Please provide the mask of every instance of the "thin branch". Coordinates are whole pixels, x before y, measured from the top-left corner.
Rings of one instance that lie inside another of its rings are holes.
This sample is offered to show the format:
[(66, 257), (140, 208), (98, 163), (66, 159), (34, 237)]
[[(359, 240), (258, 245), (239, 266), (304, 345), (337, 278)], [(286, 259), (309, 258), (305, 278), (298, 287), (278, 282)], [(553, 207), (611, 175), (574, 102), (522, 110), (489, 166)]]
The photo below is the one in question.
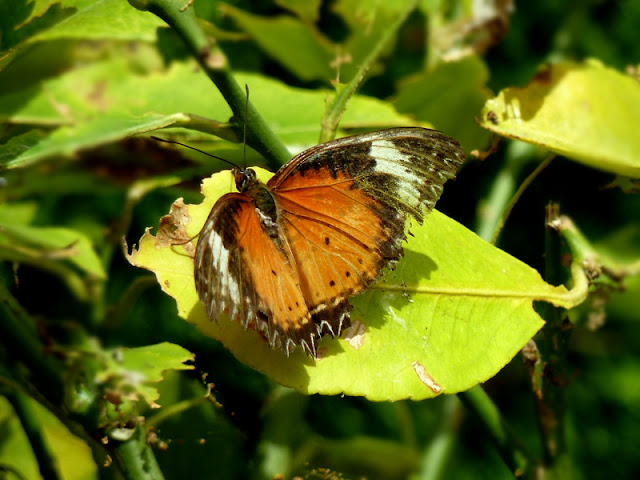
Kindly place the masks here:
[(157, 281), (155, 277), (151, 276), (142, 276), (133, 280), (125, 291), (120, 297), (119, 301), (110, 308), (105, 319), (105, 324), (110, 328), (117, 328), (122, 325), (136, 302), (144, 291), (149, 288), (157, 285)]
[(112, 457), (120, 468), (126, 480), (162, 480), (164, 478), (151, 447), (147, 444), (145, 433), (146, 429), (140, 425), (135, 428), (132, 436), (128, 440), (120, 442), (111, 440), (112, 444), (110, 447), (112, 453)]
[[(199, 25), (191, 2), (187, 0), (129, 0), (132, 5), (141, 10), (147, 10), (164, 20), (183, 40), (205, 72), (218, 88), (233, 112), (236, 128), (241, 129), (245, 122), (248, 130), (247, 143), (265, 157), (270, 168), (276, 169), (290, 159), (290, 155), (287, 149), (271, 130), (251, 102), (248, 103), (245, 114), (246, 95), (244, 90), (235, 80), (230, 69), (227, 58), (214, 41), (210, 43)], [(239, 133), (238, 138), (243, 137)]]
[(454, 451), (455, 441), (458, 435), (461, 421), (463, 409), (458, 398), (454, 396), (447, 396), (444, 401), (441, 423), (436, 433), (432, 436), (423, 452), (418, 477), (422, 480), (437, 480), (442, 478), (446, 478), (444, 473)]
[(206, 402), (210, 403), (210, 404), (219, 409), (222, 405), (218, 403), (215, 397), (212, 393), (213, 384), (208, 384), (206, 394), (203, 396), (197, 396), (174, 404), (169, 406), (165, 407), (151, 417), (147, 419), (146, 424), (148, 428), (155, 428), (160, 424), (170, 418), (180, 414), (185, 411), (198, 406)]
[(418, 442), (415, 431), (416, 425), (406, 401), (404, 402), (395, 402), (395, 412), (397, 416), (397, 422), (403, 441), (403, 443), (411, 448), (415, 449), (417, 448)]
[[(494, 244), (496, 239), (504, 224), (508, 215), (526, 187), (517, 188), (523, 171), (531, 163), (539, 163), (538, 152), (533, 145), (522, 142), (510, 141), (507, 145), (505, 155), (506, 159), (488, 189), (486, 197), (480, 200), (478, 205), (475, 232), (483, 239)], [(536, 171), (534, 176), (530, 176), (529, 183), (540, 172)]]
[(514, 207), (524, 192), (533, 181), (551, 162), (556, 156), (556, 154), (549, 154), (536, 168), (522, 183), (513, 196), (506, 207), (503, 211), (497, 224), (491, 240), (491, 244), (495, 245), (503, 228), (506, 221)]
[(416, 0), (409, 1), (405, 8), (373, 47), (369, 54), (361, 64), (356, 74), (349, 83), (339, 90), (334, 100), (328, 108), (327, 112), (322, 121), (322, 128), (320, 136), (320, 143), (325, 142), (334, 138), (336, 133), (337, 127), (342, 116), (347, 107), (349, 101), (363, 81), (373, 63), (377, 60), (381, 53), (407, 19), (419, 2)]

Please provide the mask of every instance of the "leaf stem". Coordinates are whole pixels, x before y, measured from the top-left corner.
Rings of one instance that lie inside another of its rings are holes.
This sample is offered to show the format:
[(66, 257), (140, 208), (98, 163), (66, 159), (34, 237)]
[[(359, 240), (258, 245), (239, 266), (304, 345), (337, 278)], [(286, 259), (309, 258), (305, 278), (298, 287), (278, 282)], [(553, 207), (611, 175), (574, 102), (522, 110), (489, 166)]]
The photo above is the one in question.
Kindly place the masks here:
[[(489, 187), (487, 196), (479, 202), (475, 230), (480, 237), (487, 241), (497, 238), (508, 215), (525, 188), (516, 189), (523, 170), (531, 163), (538, 160), (537, 150), (531, 145), (522, 142), (510, 141), (507, 145), (505, 154), (506, 158), (505, 162)], [(518, 194), (514, 193), (519, 190)]]
[(498, 408), (479, 384), (466, 391), (459, 393), (458, 397), (469, 411), (473, 412), (486, 428), (492, 442), (505, 463), (515, 476), (528, 476), (533, 477), (532, 466), (535, 462), (530, 454), (525, 450), (520, 441), (513, 433), (502, 417)]
[(214, 405), (219, 406), (219, 405), (211, 393), (211, 386), (208, 386), (206, 395), (202, 396), (199, 396), (184, 400), (163, 408), (157, 413), (147, 419), (146, 424), (148, 428), (157, 428), (157, 426), (168, 419), (177, 415), (185, 411), (198, 406), (206, 402), (212, 403)]
[(556, 156), (556, 154), (550, 154), (539, 164), (531, 174), (530, 173), (521, 184), (504, 209), (498, 221), (491, 239), (491, 244), (496, 245), (500, 234), (509, 216), (515, 205), (528, 187), (533, 181), (551, 162)]
[(338, 88), (338, 92), (333, 101), (329, 106), (325, 115), (322, 121), (322, 127), (319, 141), (321, 143), (334, 139), (338, 124), (343, 114), (347, 107), (349, 101), (363, 81), (371, 66), (377, 59), (383, 50), (394, 36), (418, 4), (418, 0), (412, 0), (407, 3), (405, 8), (372, 48), (370, 52), (361, 64), (356, 74), (343, 88)]
[[(187, 0), (129, 0), (131, 5), (141, 10), (147, 10), (164, 20), (181, 37), (200, 65), (219, 90), (232, 110), (238, 132), (242, 131), (242, 127), (246, 121), (247, 129), (247, 144), (264, 155), (270, 168), (276, 169), (290, 159), (290, 155), (284, 144), (276, 137), (252, 103), (246, 101), (246, 93), (236, 81), (232, 74), (227, 58), (219, 47), (209, 41), (200, 27), (192, 4)], [(243, 138), (240, 132), (237, 138)]]
[(24, 393), (16, 390), (9, 390), (5, 395), (11, 404), (19, 420), (31, 446), (39, 467), (39, 470), (43, 480), (57, 480), (61, 479), (56, 468), (56, 461), (49, 448), (41, 430), (41, 426), (30, 400)]

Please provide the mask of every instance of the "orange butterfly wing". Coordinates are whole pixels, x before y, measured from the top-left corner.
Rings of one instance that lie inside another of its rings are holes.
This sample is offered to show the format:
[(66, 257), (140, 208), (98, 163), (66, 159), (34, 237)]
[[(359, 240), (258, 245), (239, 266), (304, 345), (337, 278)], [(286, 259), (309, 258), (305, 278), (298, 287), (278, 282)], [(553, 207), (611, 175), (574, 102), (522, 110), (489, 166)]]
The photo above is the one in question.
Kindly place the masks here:
[(464, 160), (464, 154), (457, 142), (439, 132), (418, 128), (390, 129), (341, 139), (311, 148), (288, 162), (268, 183), (278, 209), (278, 219), (291, 248), (301, 283), (300, 287), (320, 336), (324, 331), (336, 336), (349, 321), (348, 297), (361, 292), (377, 279), (385, 267), (393, 268), (402, 254), (402, 242), (405, 238), (405, 220), (412, 215), (421, 224), (425, 212), (430, 211), (441, 194), (444, 183), (453, 177)]
[(316, 146), (296, 156), (278, 171), (265, 186), (249, 180), (248, 176), (239, 175), (249, 186), (239, 194), (227, 194), (216, 203), (201, 232), (195, 259), (196, 288), (210, 318), (216, 320), (224, 312), (247, 327), (252, 324), (267, 337), (272, 347), (283, 347), (288, 355), (293, 345), (300, 345), (309, 355), (316, 356), (316, 339), (326, 333), (338, 335), (349, 322), (349, 297), (362, 291), (377, 279), (385, 267), (393, 267), (401, 255), (406, 219), (412, 215), (421, 224), (424, 214), (433, 208), (447, 179), (452, 178), (464, 159), (464, 154), (456, 141), (436, 131), (417, 128), (388, 130), (344, 138)]
[(224, 311), (232, 320), (240, 321), (246, 329), (253, 324), (258, 331), (265, 335), (272, 347), (284, 347), (288, 354), (293, 345), (300, 345), (310, 354), (315, 355), (315, 339), (308, 331), (311, 327), (311, 316), (299, 286), (298, 272), (279, 242), (270, 237), (262, 225), (251, 197), (243, 194), (232, 193), (224, 196), (216, 203), (201, 232), (195, 259), (195, 272), (196, 288), (210, 318), (217, 320)]

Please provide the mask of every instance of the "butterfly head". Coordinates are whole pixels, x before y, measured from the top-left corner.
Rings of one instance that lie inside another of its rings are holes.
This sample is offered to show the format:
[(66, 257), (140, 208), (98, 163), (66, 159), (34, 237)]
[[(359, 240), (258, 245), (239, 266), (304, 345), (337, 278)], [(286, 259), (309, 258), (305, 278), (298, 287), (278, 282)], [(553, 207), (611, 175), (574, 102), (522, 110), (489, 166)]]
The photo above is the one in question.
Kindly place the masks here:
[(258, 182), (256, 174), (254, 170), (250, 168), (243, 169), (235, 168), (233, 172), (234, 174), (235, 182), (237, 190), (241, 193), (245, 193), (254, 185)]

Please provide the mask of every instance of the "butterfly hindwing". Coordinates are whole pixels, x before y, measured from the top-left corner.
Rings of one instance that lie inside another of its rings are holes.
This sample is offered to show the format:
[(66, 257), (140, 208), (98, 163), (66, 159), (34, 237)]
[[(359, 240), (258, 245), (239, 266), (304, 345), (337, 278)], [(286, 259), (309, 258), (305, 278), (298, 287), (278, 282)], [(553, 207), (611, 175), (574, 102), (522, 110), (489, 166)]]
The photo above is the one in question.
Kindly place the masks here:
[(284, 348), (288, 353), (294, 345), (301, 345), (310, 355), (315, 355), (315, 331), (307, 305), (299, 288), (299, 280), (297, 272), (282, 244), (272, 239), (262, 225), (253, 203), (247, 197), (233, 192), (224, 196), (216, 203), (201, 232), (196, 251), (194, 272), (197, 291), (206, 308), (208, 317), (217, 321), (223, 312), (246, 327), (252, 326), (267, 338), (271, 346)]

